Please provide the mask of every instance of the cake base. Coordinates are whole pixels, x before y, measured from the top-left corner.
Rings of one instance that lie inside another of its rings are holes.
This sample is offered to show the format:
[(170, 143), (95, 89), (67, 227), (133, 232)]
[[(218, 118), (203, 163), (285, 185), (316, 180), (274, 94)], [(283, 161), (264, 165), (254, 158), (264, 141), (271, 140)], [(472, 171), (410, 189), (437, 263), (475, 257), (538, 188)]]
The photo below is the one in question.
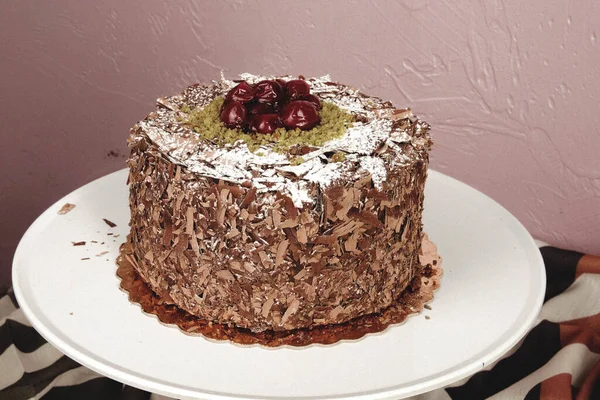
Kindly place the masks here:
[(266, 331), (254, 334), (250, 330), (222, 324), (217, 324), (194, 316), (165, 301), (155, 294), (143, 280), (125, 256), (133, 253), (127, 244), (121, 245), (121, 253), (117, 260), (117, 274), (121, 279), (120, 288), (128, 293), (130, 302), (139, 304), (144, 312), (154, 315), (163, 323), (178, 326), (184, 334), (201, 335), (209, 339), (226, 340), (245, 345), (257, 344), (269, 347), (276, 347), (285, 345), (299, 347), (314, 344), (332, 344), (342, 340), (356, 340), (370, 333), (376, 333), (384, 330), (390, 325), (402, 323), (409, 316), (420, 313), (426, 304), (433, 299), (434, 291), (439, 287), (442, 274), (441, 259), (434, 245), (425, 234), (422, 243), (422, 249), (419, 258), (423, 268), (400, 298), (398, 302), (378, 313), (363, 316), (340, 324), (319, 326), (309, 329), (299, 329), (287, 331)]

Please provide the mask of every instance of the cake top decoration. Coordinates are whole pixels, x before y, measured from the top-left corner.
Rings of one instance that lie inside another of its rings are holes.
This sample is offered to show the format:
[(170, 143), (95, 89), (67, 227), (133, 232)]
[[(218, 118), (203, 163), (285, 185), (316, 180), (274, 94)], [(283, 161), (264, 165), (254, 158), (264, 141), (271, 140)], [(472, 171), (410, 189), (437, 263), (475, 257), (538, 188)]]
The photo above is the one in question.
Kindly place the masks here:
[[(391, 166), (412, 164), (424, 159), (431, 146), (428, 124), (414, 117), (409, 109), (397, 109), (391, 103), (362, 93), (357, 89), (331, 81), (329, 76), (301, 79), (289, 76), (267, 77), (242, 73), (239, 80), (234, 81), (223, 78), (208, 85), (192, 85), (179, 94), (157, 100), (157, 110), (135, 126), (133, 130), (141, 130), (161, 151), (163, 156), (199, 175), (238, 184), (250, 184), (260, 192), (280, 191), (289, 195), (298, 207), (311, 202), (309, 192), (315, 184), (325, 188), (334, 183), (357, 176), (370, 175), (377, 190), (382, 189)], [(132, 135), (130, 140), (139, 140), (137, 135)]]
[[(198, 135), (218, 145), (233, 145), (239, 141), (245, 142), (251, 152), (255, 152), (263, 146), (270, 146), (272, 150), (278, 153), (293, 151), (293, 146), (305, 146), (320, 147), (330, 140), (341, 137), (353, 121), (353, 116), (331, 103), (326, 102), (319, 112), (311, 102), (304, 100), (295, 100), (282, 105), (278, 104), (272, 105), (267, 103), (227, 101), (227, 97), (217, 97), (204, 107), (197, 107), (193, 110), (185, 106), (181, 109), (188, 114), (180, 120), (183, 124), (195, 131)], [(278, 113), (273, 110), (281, 107)]]

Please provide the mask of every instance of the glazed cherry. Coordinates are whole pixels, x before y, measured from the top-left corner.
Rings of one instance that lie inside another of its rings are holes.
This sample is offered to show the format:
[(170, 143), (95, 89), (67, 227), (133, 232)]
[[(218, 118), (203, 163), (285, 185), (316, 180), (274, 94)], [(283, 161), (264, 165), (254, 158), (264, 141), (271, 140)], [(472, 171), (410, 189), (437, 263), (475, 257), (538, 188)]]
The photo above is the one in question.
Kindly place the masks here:
[(280, 83), (276, 81), (270, 80), (259, 81), (255, 86), (255, 100), (259, 103), (274, 104), (282, 102), (284, 99), (284, 92), (282, 87)]
[(246, 108), (251, 115), (266, 114), (278, 113), (280, 108), (278, 104), (271, 104), (261, 103), (251, 102), (253, 103), (246, 104)]
[(304, 80), (297, 79), (295, 80), (291, 80), (286, 83), (285, 89), (287, 96), (291, 101), (300, 99), (310, 94), (310, 85)]
[(322, 107), (320, 99), (315, 95), (311, 94), (310, 94), (303, 96), (301, 99), (309, 102), (313, 104), (317, 110), (320, 110)]
[(238, 129), (253, 133), (269, 134), (280, 128), (310, 130), (322, 121), (318, 112), (322, 107), (321, 100), (316, 96), (310, 93), (310, 84), (300, 75), (299, 78), (289, 81), (279, 78), (272, 80), (264, 80), (252, 85), (247, 82), (240, 82), (226, 94), (224, 103), (220, 111), (219, 119), (229, 128)]
[(261, 114), (253, 117), (249, 127), (251, 132), (255, 132), (264, 134), (268, 134), (272, 133), (277, 129), (283, 127), (283, 125), (280, 119), (278, 114)]
[(288, 129), (293, 129), (298, 128), (302, 130), (310, 130), (320, 122), (320, 117), (318, 112), (314, 105), (311, 102), (303, 100), (299, 100), (297, 101), (293, 101), (285, 105), (281, 113), (281, 119), (284, 125)]
[(244, 81), (240, 83), (234, 87), (227, 93), (225, 98), (227, 102), (232, 100), (242, 103), (247, 103), (254, 98), (254, 89), (251, 85)]
[(247, 111), (243, 104), (239, 102), (235, 101), (225, 102), (222, 108), (220, 114), (220, 120), (229, 128), (235, 128), (240, 129), (244, 128), (247, 122)]

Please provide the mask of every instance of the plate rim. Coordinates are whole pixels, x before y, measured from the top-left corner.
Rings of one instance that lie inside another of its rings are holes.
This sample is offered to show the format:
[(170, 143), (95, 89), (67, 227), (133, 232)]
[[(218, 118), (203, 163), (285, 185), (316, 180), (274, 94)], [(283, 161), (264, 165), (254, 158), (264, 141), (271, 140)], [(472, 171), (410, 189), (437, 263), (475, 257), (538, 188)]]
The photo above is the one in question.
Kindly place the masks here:
[[(535, 240), (519, 220), (504, 207), (493, 199), (470, 185), (450, 176), (429, 168), (428, 175), (438, 175), (439, 179), (447, 180), (451, 185), (459, 185), (495, 204), (508, 220), (504, 225), (517, 235), (525, 253), (529, 265), (534, 268), (537, 263), (538, 288), (534, 301), (536, 306), (530, 310), (522, 325), (511, 334), (509, 339), (477, 361), (468, 361), (458, 368), (454, 368), (451, 372), (439, 373), (429, 379), (423, 379), (408, 387), (404, 384), (368, 391), (347, 393), (343, 395), (287, 397), (282, 399), (317, 400), (351, 399), (355, 400), (378, 399), (398, 399), (438, 389), (470, 376), (482, 370), (485, 366), (497, 361), (523, 339), (535, 324), (543, 304), (546, 286), (546, 275), (543, 259)], [(259, 397), (207, 390), (200, 390), (181, 385), (174, 386), (162, 381), (158, 381), (136, 371), (122, 369), (73, 343), (65, 341), (43, 323), (27, 301), (26, 295), (20, 284), (19, 263), (24, 248), (35, 229), (47, 219), (53, 217), (52, 210), (59, 207), (68, 198), (113, 175), (125, 174), (129, 169), (123, 168), (93, 180), (68, 193), (43, 211), (28, 228), (20, 240), (13, 257), (12, 270), (12, 280), (13, 290), (20, 307), (33, 328), (46, 340), (64, 354), (86, 367), (102, 375), (126, 384), (163, 395), (180, 398), (197, 398), (202, 395), (221, 400), (236, 400), (253, 398), (259, 400), (275, 400), (283, 397), (264, 396)]]

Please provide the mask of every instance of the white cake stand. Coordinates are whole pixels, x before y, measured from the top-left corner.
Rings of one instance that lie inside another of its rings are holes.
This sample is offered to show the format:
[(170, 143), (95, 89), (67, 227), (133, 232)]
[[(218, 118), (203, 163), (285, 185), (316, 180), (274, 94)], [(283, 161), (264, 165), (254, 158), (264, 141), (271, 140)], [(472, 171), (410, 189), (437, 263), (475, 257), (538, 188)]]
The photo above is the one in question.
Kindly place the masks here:
[[(13, 267), (13, 283), (16, 296), (27, 317), (44, 338), (70, 357), (93, 370), (127, 384), (161, 394), (179, 398), (243, 399), (397, 399), (439, 388), (475, 373), (496, 360), (513, 347), (533, 325), (542, 304), (545, 287), (545, 273), (542, 259), (534, 241), (522, 225), (502, 207), (481, 193), (449, 177), (432, 171), (427, 182), (424, 224), (427, 231), (443, 258), (444, 277), (429, 310), (409, 319), (403, 324), (357, 340), (328, 346), (316, 345), (300, 348), (269, 349), (258, 346), (244, 347), (227, 342), (215, 342), (183, 334), (177, 327), (162, 325), (155, 317), (147, 315), (120, 290), (114, 261), (128, 231), (127, 172), (122, 170), (85, 185), (54, 204), (35, 221), (23, 237), (16, 252)], [(63, 216), (56, 213), (67, 202), (77, 207)], [(117, 224), (113, 229), (104, 222), (104, 218)], [(72, 242), (86, 241), (85, 245), (73, 246)]]

